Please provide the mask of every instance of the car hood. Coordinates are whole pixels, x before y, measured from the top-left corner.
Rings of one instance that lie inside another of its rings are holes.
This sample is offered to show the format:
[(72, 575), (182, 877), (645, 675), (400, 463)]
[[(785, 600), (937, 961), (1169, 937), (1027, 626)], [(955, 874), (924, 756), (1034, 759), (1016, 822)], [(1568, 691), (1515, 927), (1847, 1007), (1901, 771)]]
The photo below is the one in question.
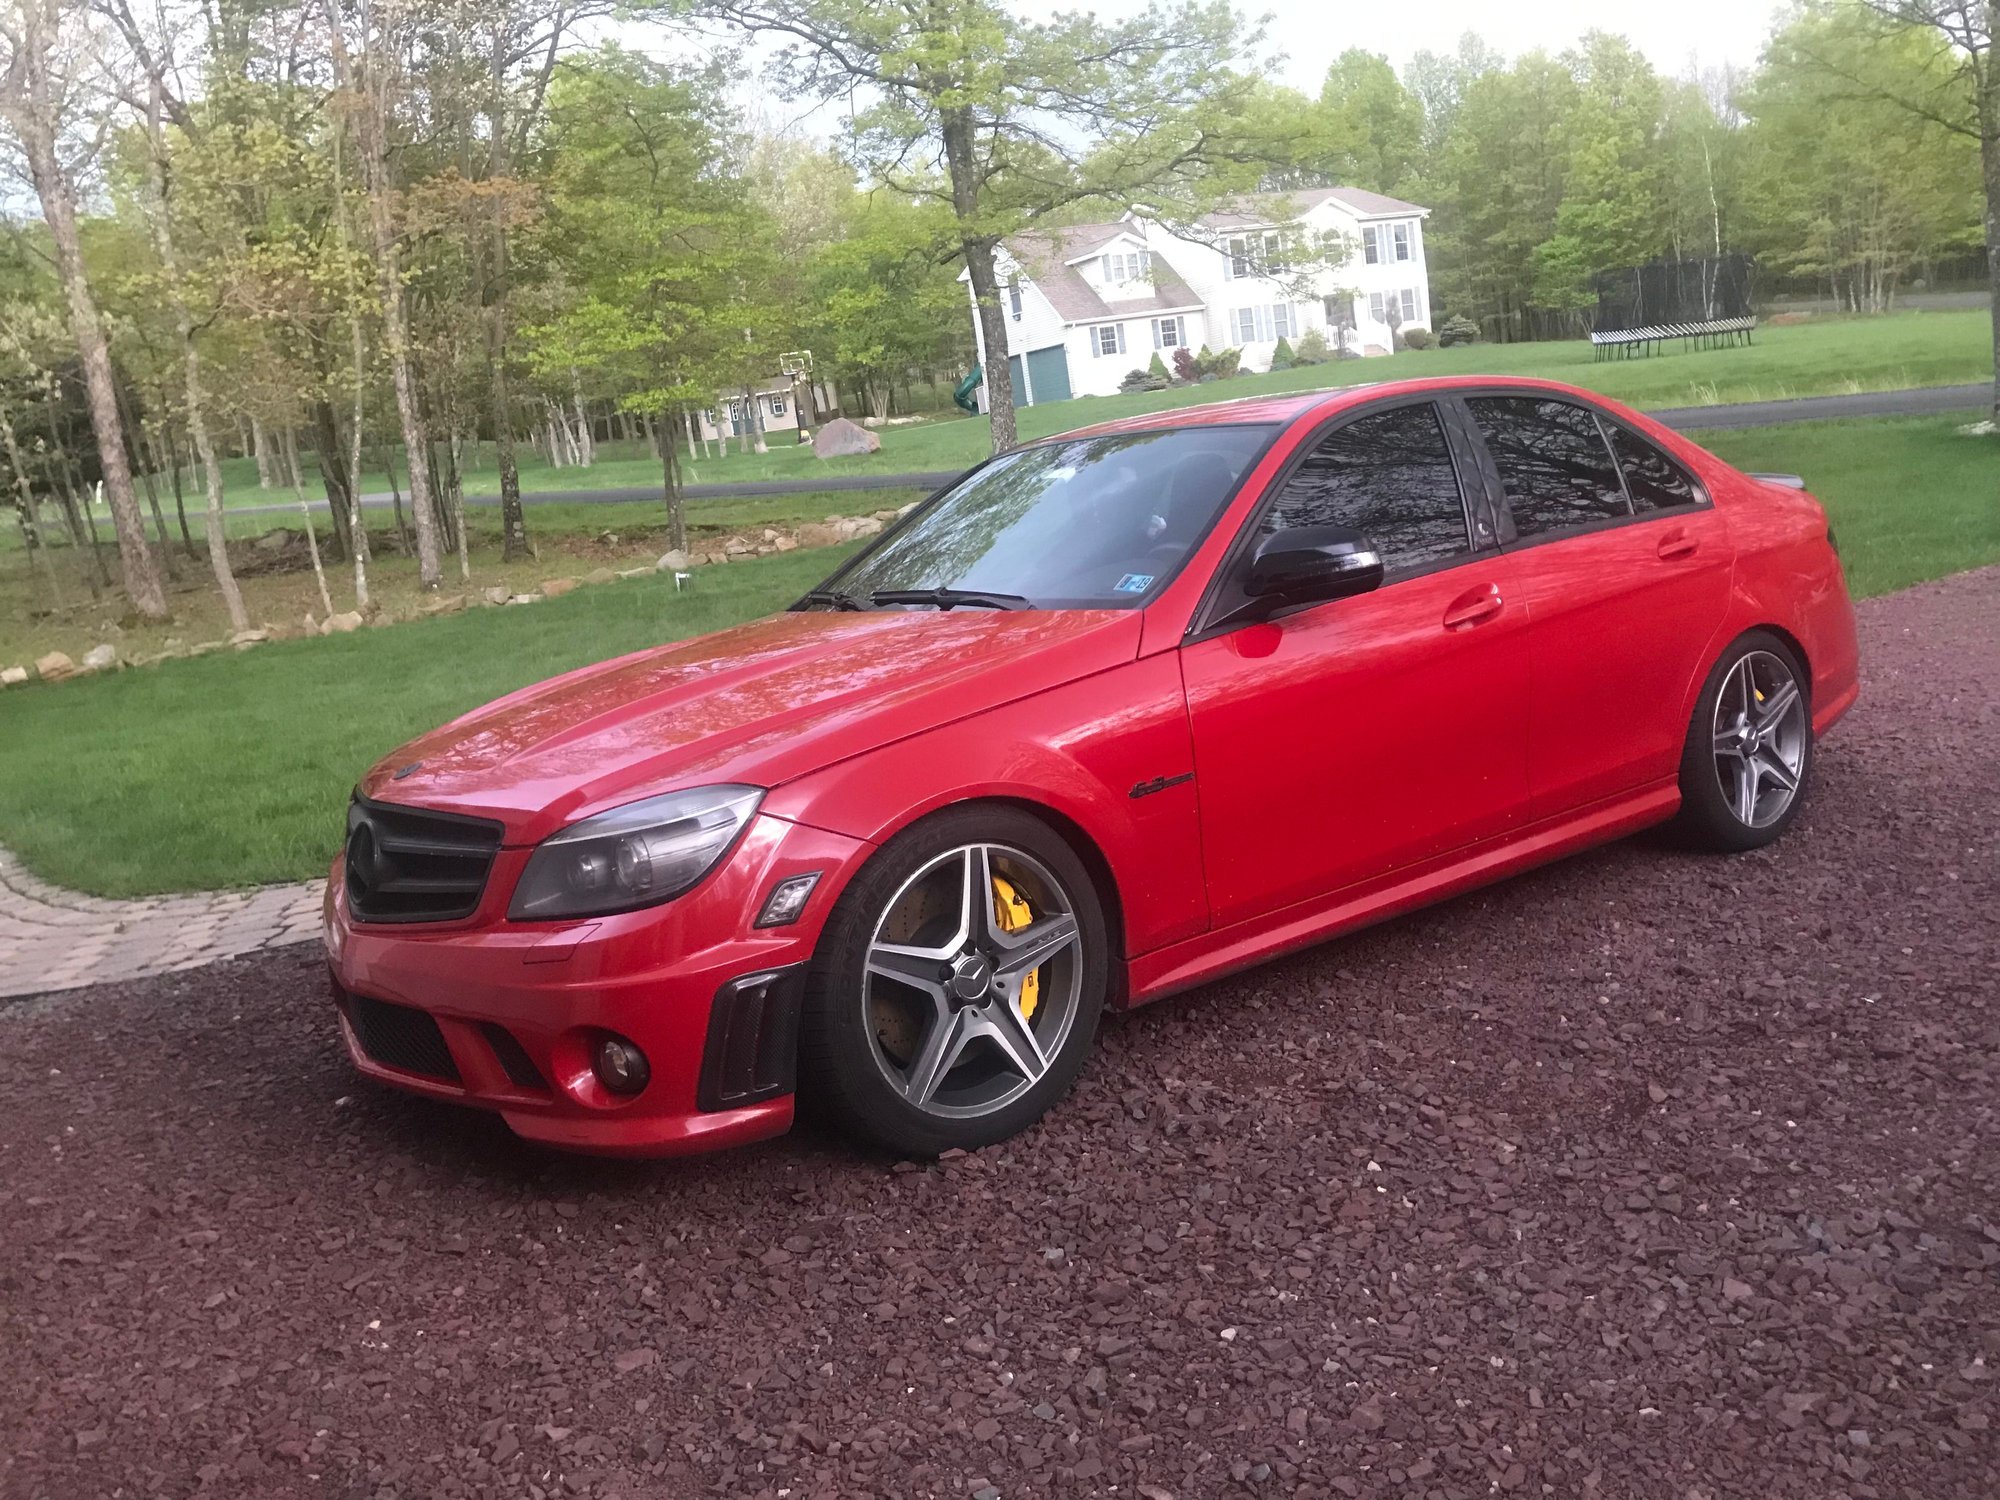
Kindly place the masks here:
[(387, 756), (366, 775), (360, 789), (370, 798), (500, 819), (509, 844), (534, 842), (579, 816), (677, 786), (732, 782), (771, 787), (866, 750), (1118, 665), (1136, 655), (1142, 622), (1138, 611), (900, 611), (788, 613), (586, 667), (513, 693), (433, 731)]

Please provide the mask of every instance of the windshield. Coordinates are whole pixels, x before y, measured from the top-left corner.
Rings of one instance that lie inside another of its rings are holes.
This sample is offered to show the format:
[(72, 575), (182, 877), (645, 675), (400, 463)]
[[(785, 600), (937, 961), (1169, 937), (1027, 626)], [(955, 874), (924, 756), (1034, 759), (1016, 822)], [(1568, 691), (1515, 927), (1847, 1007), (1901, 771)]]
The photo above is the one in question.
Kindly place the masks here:
[[(901, 529), (834, 576), (812, 599), (847, 607), (987, 605), (997, 607), (1074, 608), (1127, 607), (1142, 603), (1173, 576), (1206, 532), (1275, 429), (1269, 425), (1207, 426), (1059, 440), (1000, 456), (936, 499)], [(949, 592), (929, 599), (875, 597), (941, 591)]]

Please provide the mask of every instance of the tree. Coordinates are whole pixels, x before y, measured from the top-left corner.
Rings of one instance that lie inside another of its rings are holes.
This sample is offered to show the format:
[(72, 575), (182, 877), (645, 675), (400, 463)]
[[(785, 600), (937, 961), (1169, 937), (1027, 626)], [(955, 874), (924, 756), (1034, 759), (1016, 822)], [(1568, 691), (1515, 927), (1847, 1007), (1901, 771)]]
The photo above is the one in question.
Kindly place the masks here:
[(1880, 38), (1900, 38), (1897, 59), (1916, 68), (1884, 66), (1888, 59), (1870, 47), (1852, 51), (1805, 42), (1803, 52), (1834, 86), (1828, 103), (1858, 100), (1884, 101), (1942, 130), (1975, 143), (1979, 152), (1995, 371), (1992, 414), (2000, 423), (2000, 61), (1994, 57), (1994, 41), (2000, 34), (2000, 0), (1863, 0), (1858, 4), (1835, 4), (1813, 13), (1837, 26), (1853, 21)]
[(408, 320), (392, 198), (394, 190), (386, 136), (389, 111), (389, 59), (397, 53), (395, 37), (364, 34), (359, 70), (350, 63), (337, 0), (328, 0), (325, 6), (338, 85), (352, 112), (362, 166), (362, 182), (377, 269), (383, 326), (383, 343), (389, 362), (401, 429), (410, 462), (410, 490), (421, 587), (435, 591), (443, 579), (438, 533), (427, 459), (429, 443), (410, 357)]
[(62, 158), (82, 72), (96, 44), (86, 17), (65, 0), (13, 0), (0, 15), (0, 38), (8, 51), (0, 72), (0, 114), (19, 139), (47, 224), (81, 362), (104, 488), (118, 545), (125, 591), (134, 609), (146, 619), (165, 620), (169, 613), (157, 563), (147, 543), (139, 514), (103, 319), (83, 265), (71, 164)]
[(923, 0), (888, 6), (872, 0), (688, 0), (689, 10), (785, 43), (772, 65), (772, 79), (783, 96), (846, 104), (859, 93), (873, 101), (853, 116), (850, 147), (870, 176), (892, 188), (949, 205), (959, 255), (967, 269), (986, 352), (988, 406), (994, 450), (1016, 444), (1015, 403), (996, 253), (1004, 237), (1088, 203), (1101, 208), (1142, 203), (1166, 217), (1191, 199), (1235, 185), (1220, 170), (1244, 164), (1239, 140), (1225, 128), (1250, 83), (1227, 68), (1254, 37), (1224, 0), (1151, 5), (1129, 20), (1109, 24), (1087, 14), (1063, 13), (1043, 23), (1022, 19), (1000, 0)]
[(934, 367), (950, 363), (963, 347), (963, 292), (945, 265), (953, 239), (952, 217), (936, 204), (918, 203), (884, 192), (874, 196), (860, 212), (849, 236), (819, 249), (812, 261), (810, 292), (814, 344), (842, 384), (866, 395), (875, 418), (887, 417), (893, 379), (914, 367)]
[(1331, 65), (1321, 89), (1320, 104), (1330, 117), (1330, 136), (1341, 144), (1346, 161), (1340, 174), (1347, 183), (1385, 193), (1407, 192), (1420, 158), (1424, 126), (1423, 106), (1398, 80), (1386, 59), (1360, 49), (1348, 49)]
[[(1883, 32), (1876, 18), (1851, 6), (1800, 18), (1772, 39), (1758, 77), (1742, 97), (1749, 116), (1747, 237), (1767, 266), (1820, 279), (1853, 311), (1885, 311), (1914, 260), (1956, 238), (1977, 243), (1979, 215), (1975, 142), (1936, 119), (1904, 107), (1896, 96), (1920, 92), (1945, 103), (1957, 81), (1934, 73), (1935, 49), (1913, 30)], [(1863, 80), (1834, 86), (1847, 91), (1838, 108), (1829, 108), (1829, 80)]]

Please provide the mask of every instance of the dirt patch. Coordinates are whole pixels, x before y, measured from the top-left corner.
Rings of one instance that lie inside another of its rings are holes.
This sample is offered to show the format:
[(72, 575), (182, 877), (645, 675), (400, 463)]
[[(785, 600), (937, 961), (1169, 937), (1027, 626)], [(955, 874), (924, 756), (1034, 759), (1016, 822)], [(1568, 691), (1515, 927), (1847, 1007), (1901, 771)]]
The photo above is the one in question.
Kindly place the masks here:
[(809, 1134), (707, 1162), (619, 1166), (536, 1154), (484, 1118), (366, 1088), (346, 1070), (309, 950), (0, 1013), (0, 1494), (23, 1497), (134, 1494), (277, 1496), (1172, 1496), (1983, 1497), (2000, 1489), (2000, 1118), (2000, 613), (1992, 570), (1864, 604), (1867, 698), (1825, 749), (1805, 816), (1779, 849), (1727, 862), (1622, 844), (1111, 1023), (1078, 1091), (1046, 1124), (1007, 1146), (917, 1171)]

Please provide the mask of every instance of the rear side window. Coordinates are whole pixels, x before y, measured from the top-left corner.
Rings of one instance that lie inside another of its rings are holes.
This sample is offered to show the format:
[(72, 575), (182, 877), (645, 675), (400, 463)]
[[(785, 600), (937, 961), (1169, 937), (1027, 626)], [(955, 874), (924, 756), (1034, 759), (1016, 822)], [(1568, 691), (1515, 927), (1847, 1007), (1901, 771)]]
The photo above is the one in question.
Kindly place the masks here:
[(1374, 542), (1389, 573), (1420, 568), (1470, 551), (1465, 511), (1449, 449), (1434, 405), (1422, 402), (1372, 414), (1346, 424), (1321, 441), (1285, 485), (1260, 523), (1260, 536), (1299, 527), (1342, 526), (1361, 532)]
[(1654, 445), (1622, 425), (1608, 421), (1603, 424), (1610, 434), (1613, 451), (1624, 476), (1634, 512), (1641, 514), (1695, 505), (1702, 500), (1701, 491), (1685, 469)]
[(1628, 516), (1630, 512), (1618, 471), (1592, 412), (1566, 402), (1532, 397), (1474, 397), (1466, 402), (1497, 466), (1519, 535), (1526, 536)]

